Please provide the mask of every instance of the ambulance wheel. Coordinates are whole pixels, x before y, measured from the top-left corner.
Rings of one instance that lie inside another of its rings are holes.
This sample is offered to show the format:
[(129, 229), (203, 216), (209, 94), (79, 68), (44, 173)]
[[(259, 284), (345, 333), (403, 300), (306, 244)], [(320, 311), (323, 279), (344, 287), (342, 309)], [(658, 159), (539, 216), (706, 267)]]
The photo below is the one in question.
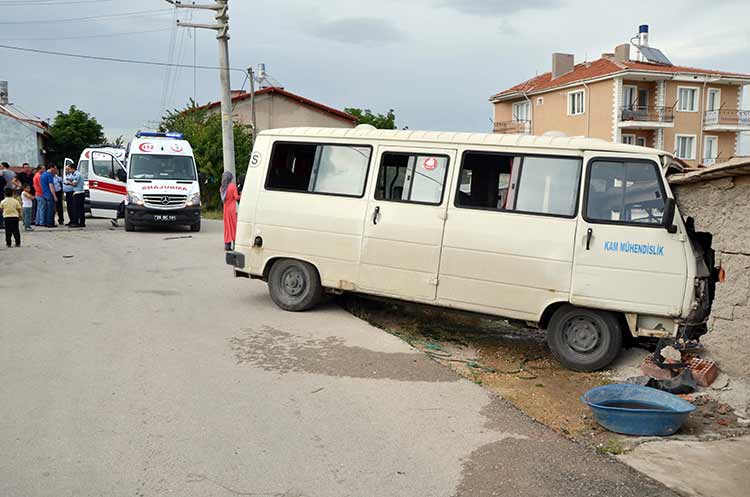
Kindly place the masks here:
[(201, 228), (201, 223), (199, 220), (197, 223), (190, 225), (190, 231), (193, 232), (200, 232)]
[(136, 230), (135, 225), (126, 221), (125, 220), (124, 226), (125, 224), (125, 231), (129, 232), (133, 232)]
[(274, 263), (270, 271), (268, 281), (269, 291), (271, 298), (276, 305), (285, 310), (294, 312), (307, 310), (312, 308), (320, 302), (323, 296), (323, 290), (317, 269), (309, 263), (293, 259), (281, 259)]
[(566, 305), (557, 310), (551, 318), (547, 332), (547, 342), (553, 354), (561, 364), (567, 368), (578, 371), (593, 371), (601, 369), (610, 364), (618, 356), (622, 343), (622, 331), (617, 317), (609, 312)]

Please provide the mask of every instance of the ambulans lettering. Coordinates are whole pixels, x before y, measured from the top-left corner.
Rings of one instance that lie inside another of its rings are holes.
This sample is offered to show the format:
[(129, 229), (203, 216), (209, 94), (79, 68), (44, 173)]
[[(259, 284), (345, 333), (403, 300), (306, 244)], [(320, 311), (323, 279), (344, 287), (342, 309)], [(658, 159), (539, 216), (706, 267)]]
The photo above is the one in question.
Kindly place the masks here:
[(144, 185), (142, 188), (143, 191), (150, 191), (154, 190), (165, 191), (188, 191), (187, 187), (180, 185)]
[(664, 256), (664, 246), (660, 245), (634, 243), (630, 242), (604, 241), (604, 250), (610, 252), (615, 252), (636, 254), (643, 255)]

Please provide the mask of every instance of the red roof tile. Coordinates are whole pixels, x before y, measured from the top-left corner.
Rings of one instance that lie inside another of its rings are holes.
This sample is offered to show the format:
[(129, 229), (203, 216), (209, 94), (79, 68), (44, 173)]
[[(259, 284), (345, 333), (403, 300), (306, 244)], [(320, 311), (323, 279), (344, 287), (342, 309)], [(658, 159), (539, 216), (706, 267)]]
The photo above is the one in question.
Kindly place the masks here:
[[(321, 111), (333, 114), (343, 119), (355, 122), (357, 121), (357, 117), (347, 113), (292, 93), (280, 87), (270, 87), (256, 90), (255, 96), (267, 94), (277, 94), (311, 107), (313, 107)], [(239, 93), (232, 96), (232, 102), (236, 102), (251, 98), (251, 93)], [(213, 102), (199, 107), (201, 109), (219, 106), (221, 102)]]
[(644, 62), (632, 61), (616, 62), (608, 58), (601, 58), (594, 61), (575, 65), (574, 70), (553, 80), (551, 72), (542, 74), (494, 95), (490, 98), (501, 97), (517, 92), (534, 93), (579, 81), (592, 79), (626, 71), (640, 71), (660, 73), (674, 73), (703, 74), (750, 79), (750, 75), (723, 71), (693, 68), (681, 66), (669, 66)]

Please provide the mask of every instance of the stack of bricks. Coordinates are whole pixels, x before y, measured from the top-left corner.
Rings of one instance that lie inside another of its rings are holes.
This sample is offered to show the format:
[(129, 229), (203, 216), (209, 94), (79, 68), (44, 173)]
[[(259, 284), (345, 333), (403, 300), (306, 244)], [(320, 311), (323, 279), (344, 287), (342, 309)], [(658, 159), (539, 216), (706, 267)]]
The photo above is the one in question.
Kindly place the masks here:
[[(718, 367), (714, 361), (697, 357), (689, 357), (685, 359), (687, 364), (686, 368), (690, 371), (697, 385), (701, 387), (708, 387), (715, 381), (719, 373)], [(657, 363), (655, 357), (658, 352), (647, 356), (641, 366), (642, 374), (660, 380), (664, 380), (672, 378), (674, 374), (680, 371), (660, 367)]]

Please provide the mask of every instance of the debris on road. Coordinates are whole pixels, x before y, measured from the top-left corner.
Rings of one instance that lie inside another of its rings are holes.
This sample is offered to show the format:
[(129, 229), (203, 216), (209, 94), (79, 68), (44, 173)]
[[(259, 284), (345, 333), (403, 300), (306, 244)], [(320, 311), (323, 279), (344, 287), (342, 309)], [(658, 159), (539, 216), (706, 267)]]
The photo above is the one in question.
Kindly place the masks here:
[(179, 236), (165, 237), (164, 240), (186, 239), (192, 238), (192, 235), (185, 235), (183, 236)]

